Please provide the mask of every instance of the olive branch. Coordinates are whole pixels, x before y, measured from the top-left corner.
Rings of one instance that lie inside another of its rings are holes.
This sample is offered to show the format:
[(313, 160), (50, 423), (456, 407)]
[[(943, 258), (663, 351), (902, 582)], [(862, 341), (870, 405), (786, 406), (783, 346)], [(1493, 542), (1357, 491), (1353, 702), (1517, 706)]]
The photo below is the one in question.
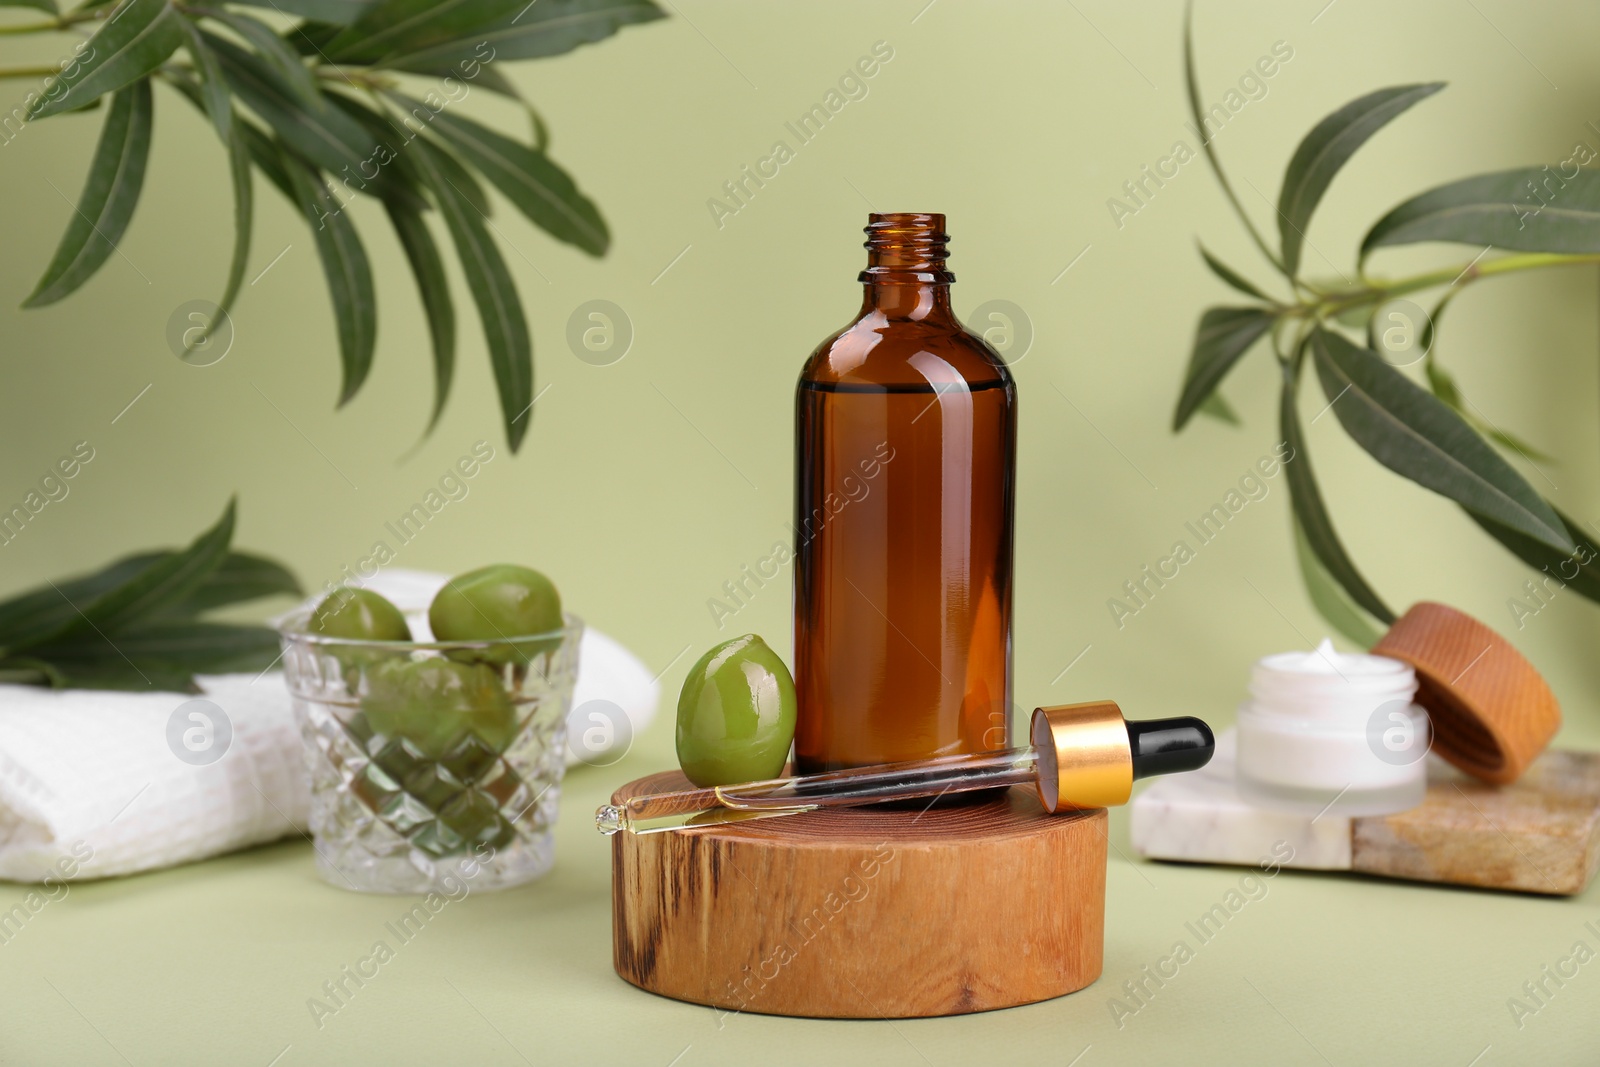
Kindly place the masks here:
[[(1600, 262), (1600, 175), (1569, 159), (1570, 167), (1526, 167), (1469, 177), (1434, 188), (1400, 203), (1371, 226), (1360, 243), (1354, 277), (1338, 285), (1310, 279), (1301, 272), (1310, 218), (1338, 171), (1368, 139), (1402, 113), (1444, 88), (1443, 82), (1387, 87), (1352, 100), (1317, 123), (1302, 139), (1287, 165), (1276, 207), (1278, 242), (1270, 244), (1244, 210), (1209, 139), (1203, 142), (1205, 156), (1231, 207), (1260, 253), (1280, 275), (1276, 297), (1200, 247), (1204, 263), (1223, 283), (1254, 300), (1246, 305), (1211, 307), (1201, 317), (1172, 421), (1176, 433), (1199, 412), (1237, 425), (1239, 419), (1217, 388), (1241, 357), (1266, 339), (1284, 378), (1279, 401), (1280, 432), (1297, 457), (1286, 465), (1298, 559), (1311, 600), (1326, 620), (1348, 638), (1368, 648), (1396, 615), (1360, 572), (1340, 540), (1315, 476), (1298, 408), (1301, 381), (1312, 368), (1328, 405), (1347, 434), (1380, 464), (1458, 504), (1477, 525), (1530, 567), (1544, 571), (1591, 600), (1600, 601), (1600, 556), (1575, 521), (1543, 497), (1508, 461), (1504, 452), (1533, 463), (1551, 460), (1518, 437), (1491, 424), (1467, 398), (1437, 355), (1437, 331), (1443, 313), (1463, 290), (1481, 280), (1515, 272)], [(1424, 388), (1382, 356), (1379, 311), (1398, 298), (1427, 291), (1437, 294), (1419, 337)], [(1480, 250), (1469, 262), (1392, 280), (1368, 273), (1369, 258), (1381, 249), (1422, 242), (1462, 243)], [(1196, 129), (1204, 131), (1194, 58), (1191, 8), (1185, 16), (1184, 57), (1187, 98)]]
[(0, 602), (0, 682), (64, 687), (142, 691), (198, 691), (194, 674), (265, 670), (279, 658), (279, 635), (268, 627), (215, 622), (204, 617), (218, 609), (266, 597), (300, 594), (298, 582), (283, 565), (270, 559), (230, 549), (235, 523), (235, 505), (231, 500), (218, 522), (181, 549), (148, 551), (124, 557), (90, 574), (56, 580)]
[[(429, 327), (434, 377), (431, 432), (448, 399), (455, 363), (455, 317), (443, 259), (426, 217), (442, 216), (482, 322), (509, 446), (515, 452), (527, 432), (534, 392), (532, 345), (519, 294), (487, 222), (492, 209), (481, 178), (548, 235), (595, 257), (606, 253), (611, 235), (598, 209), (549, 155), (547, 126), (496, 64), (561, 54), (665, 14), (650, 0), (217, 0), (211, 4), (172, 0), (93, 0), (63, 14), (54, 0), (0, 0), (0, 8), (30, 7), (50, 16), (45, 22), (0, 26), (0, 35), (93, 31), (74, 55), (57, 66), (0, 68), (0, 77), (50, 77), (41, 90), (28, 93), (23, 108), (29, 121), (100, 108), (106, 115), (81, 196), (57, 250), (24, 307), (48, 306), (77, 290), (105, 263), (126, 231), (141, 191), (153, 131), (153, 80), (164, 82), (205, 113), (228, 154), (234, 209), (234, 248), (213, 321), (188, 344), (201, 347), (240, 294), (250, 249), (256, 171), (288, 198), (310, 225), (333, 305), (341, 365), (340, 407), (357, 395), (371, 370), (377, 335), (376, 297), (369, 258), (344, 205), (358, 195), (381, 201), (416, 279)], [(464, 88), (478, 87), (514, 100), (530, 115), (531, 143), (516, 140), (459, 113)], [(282, 31), (241, 8), (264, 8), (296, 20)]]

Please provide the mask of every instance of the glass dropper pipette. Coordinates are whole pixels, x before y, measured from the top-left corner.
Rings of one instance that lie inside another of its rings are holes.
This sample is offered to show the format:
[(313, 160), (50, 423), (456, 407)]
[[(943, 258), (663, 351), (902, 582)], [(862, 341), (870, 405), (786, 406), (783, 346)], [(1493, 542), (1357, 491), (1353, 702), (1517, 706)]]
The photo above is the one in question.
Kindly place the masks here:
[(724, 786), (690, 788), (632, 796), (597, 809), (596, 828), (608, 835), (622, 831), (643, 834), (845, 807), (1023, 785), (1035, 787), (1045, 809), (1052, 812), (1111, 806), (1127, 802), (1134, 779), (1200, 768), (1211, 759), (1214, 737), (1205, 722), (1192, 717), (1127, 722), (1113, 701), (1036, 708), (1031, 719), (1031, 745), (994, 752), (960, 755)]

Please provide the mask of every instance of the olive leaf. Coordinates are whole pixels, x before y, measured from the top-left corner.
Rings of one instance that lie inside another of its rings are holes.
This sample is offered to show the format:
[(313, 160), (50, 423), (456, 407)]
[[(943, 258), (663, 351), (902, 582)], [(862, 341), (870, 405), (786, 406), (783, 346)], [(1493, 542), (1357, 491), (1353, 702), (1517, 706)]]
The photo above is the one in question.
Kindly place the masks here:
[(543, 58), (568, 52), (584, 44), (597, 42), (618, 32), (624, 26), (665, 18), (665, 12), (650, 0), (543, 0), (536, 4), (526, 5), (460, 37), (386, 57), (379, 66), (425, 72), (453, 64)]
[(1182, 389), (1173, 418), (1174, 431), (1182, 428), (1244, 353), (1272, 327), (1276, 317), (1270, 311), (1255, 307), (1217, 307), (1206, 310), (1200, 321)]
[(230, 175), (234, 208), (235, 243), (223, 291), (217, 303), (218, 312), (195, 339), (186, 344), (185, 355), (208, 343), (217, 324), (225, 319), (241, 289), (247, 267), (253, 228), (254, 199), (250, 152), (242, 130), (231, 123), (228, 142)]
[[(498, 68), (483, 66), (472, 80), (475, 86), (481, 87), (515, 100), (529, 110), (536, 126), (542, 126), (542, 121), (532, 107), (523, 96), (520, 89)], [(453, 68), (446, 66), (437, 69), (417, 72), (443, 77), (460, 73)], [(536, 139), (535, 146), (542, 151), (548, 147), (542, 139)]]
[(431, 129), (467, 163), (488, 178), (524, 215), (549, 234), (598, 257), (606, 253), (610, 236), (598, 210), (577, 188), (573, 180), (541, 152), (506, 137), (482, 125), (448, 111), (440, 111), (435, 117)]
[(1428, 241), (1444, 241), (1521, 251), (1575, 254), (1600, 252), (1600, 173), (1575, 169), (1571, 176), (1542, 167), (1517, 169), (1476, 176), (1443, 185), (1402, 203), (1376, 222), (1360, 244), (1362, 261), (1376, 248)]
[(220, 8), (197, 7), (193, 10), (226, 26), (252, 47), (264, 63), (280, 76), (281, 84), (289, 88), (300, 102), (313, 109), (319, 109), (324, 106), (320, 91), (310, 69), (303, 63), (299, 54), (273, 29), (257, 19)]
[(415, 277), (429, 326), (435, 376), (434, 402), (426, 432), (432, 430), (442, 414), (453, 380), (455, 344), (455, 313), (442, 257), (421, 213), (393, 202), (386, 205), (392, 223)]
[(149, 681), (151, 687), (157, 687), (152, 674), (161, 679), (159, 688), (194, 689), (192, 674), (260, 670), (276, 658), (280, 645), (276, 632), (264, 627), (196, 621), (157, 621), (121, 629), (113, 634), (96, 635), (30, 648), (30, 657), (48, 663), (61, 677), (61, 685), (78, 688), (146, 688), (134, 685), (133, 674)]
[[(330, 93), (330, 101), (370, 129), (374, 136), (396, 146), (396, 151), (387, 164), (397, 180), (407, 187), (417, 204), (425, 208), (429, 206), (428, 187), (406, 147), (421, 134), (401, 123), (341, 94)], [(486, 219), (493, 215), (493, 203), (479, 181), (463, 166), (456, 166), (452, 172), (452, 182), (479, 214)], [(433, 112), (423, 109), (431, 118)]]
[[(298, 205), (283, 166), (278, 148), (270, 136), (235, 112), (229, 127), (240, 134), (254, 168), (259, 170), (293, 204)], [(181, 94), (203, 113), (209, 114), (207, 102), (201, 88), (194, 78), (187, 72), (174, 71), (167, 74), (166, 80), (179, 90)]]
[(248, 122), (237, 121), (237, 127), (242, 134), (253, 164), (275, 186), (292, 205), (299, 207), (299, 200), (284, 163), (280, 146), (266, 133)]
[(1197, 245), (1204, 261), (1216, 276), (1233, 288), (1247, 295), (1253, 296), (1261, 300), (1270, 302), (1271, 298), (1249, 281), (1208, 252), (1203, 245)]
[[(248, 669), (263, 662), (271, 662), (281, 647), (276, 632), (264, 627), (197, 621), (156, 621), (123, 631), (115, 638), (122, 653), (135, 661), (153, 660), (181, 665), (191, 670), (212, 673)], [(45, 655), (45, 650), (36, 649), (34, 654)]]
[(0, 659), (41, 639), (48, 639), (61, 632), (78, 616), (77, 604), (90, 602), (112, 589), (132, 579), (167, 553), (146, 553), (121, 559), (90, 575), (50, 582), (0, 603)]
[(1600, 554), (1592, 540), (1581, 534), (1582, 526), (1563, 512), (1555, 511), (1559, 518), (1574, 537), (1576, 547), (1570, 552), (1558, 552), (1542, 542), (1519, 531), (1485, 518), (1469, 510), (1467, 514), (1483, 529), (1529, 566), (1548, 575), (1564, 586), (1570, 586), (1582, 595), (1592, 600), (1600, 601)]
[(461, 36), (490, 26), (505, 16), (512, 16), (529, 7), (528, 0), (378, 0), (327, 45), (325, 51), (332, 60), (371, 63), (392, 55), (412, 53), (458, 40)]
[(1242, 425), (1242, 421), (1237, 413), (1223, 395), (1218, 391), (1213, 391), (1196, 409), (1198, 414), (1202, 414), (1229, 425), (1236, 426)]
[[(386, 106), (408, 108), (403, 114), (395, 115), (391, 109), (385, 116), (378, 116), (364, 107), (359, 109), (363, 120), (370, 123), (375, 119), (388, 131), (388, 135), (398, 138), (400, 145), (398, 160), (401, 169), (410, 175), (420, 187), (427, 188), (428, 184), (422, 177), (411, 153), (407, 151), (410, 144), (429, 130), (437, 115), (436, 110), (428, 105), (411, 101), (398, 94), (390, 93), (384, 97)], [(451, 173), (452, 185), (484, 219), (493, 217), (494, 206), (484, 187), (465, 166), (456, 166)]]
[(417, 168), (433, 192), (449, 230), (479, 312), (500, 397), (503, 420), (510, 447), (516, 449), (528, 429), (533, 401), (533, 373), (531, 340), (513, 280), (480, 215), (460, 188), (461, 164), (425, 139), (419, 138), (408, 147)]
[[(0, 603), (0, 651), (32, 646), (42, 640), (50, 640), (78, 615), (79, 605), (90, 603), (179, 554), (173, 550), (159, 550), (126, 556), (89, 575), (54, 581)], [(268, 558), (231, 550), (197, 586), (151, 613), (151, 618), (190, 619), (211, 610), (273, 595), (299, 595), (298, 580), (281, 564)]]
[(70, 65), (47, 84), (42, 94), (29, 106), (28, 118), (37, 119), (82, 107), (99, 96), (138, 82), (157, 68), (182, 45), (184, 38), (179, 15), (168, 0), (130, 0), (110, 16), (90, 41), (86, 56)]
[(185, 356), (208, 343), (217, 324), (225, 320), (239, 294), (247, 267), (253, 229), (254, 202), (251, 152), (243, 129), (239, 127), (233, 114), (232, 99), (217, 59), (195, 26), (187, 20), (180, 20), (186, 35), (186, 48), (194, 59), (199, 78), (198, 83), (186, 78), (178, 81), (179, 89), (208, 114), (228, 149), (231, 187), (234, 207), (234, 247), (222, 294), (217, 303), (218, 312), (185, 347)]
[(1340, 335), (1320, 328), (1313, 332), (1310, 343), (1319, 378), (1333, 410), (1348, 434), (1379, 462), (1413, 481), (1451, 499), (1474, 512), (1566, 553), (1574, 550), (1570, 534), (1548, 504), (1494, 449), (1447, 405), (1399, 373), (1374, 352), (1356, 346)]
[(376, 299), (370, 264), (352, 222), (315, 169), (286, 148), (280, 157), (296, 199), (309, 224), (331, 295), (338, 329), (342, 374), (339, 404), (344, 405), (356, 394), (370, 370), (376, 341)]
[(1280, 431), (1288, 450), (1284, 466), (1296, 529), (1331, 580), (1337, 583), (1356, 604), (1385, 624), (1393, 622), (1396, 616), (1366, 581), (1350, 558), (1336, 532), (1317, 483), (1297, 408), (1297, 364), (1286, 369), (1280, 399)]
[[(453, 381), (455, 341), (455, 315), (444, 263), (421, 211), (408, 204), (389, 197), (384, 205), (415, 277), (428, 322), (435, 378), (434, 404), (423, 436), (431, 432), (441, 415)], [(408, 131), (391, 123), (390, 119), (339, 94), (329, 94), (333, 104), (367, 127), (378, 139), (395, 138), (402, 147), (392, 163), (400, 179), (417, 190), (418, 201), (423, 201), (422, 190), (428, 187), (410, 153), (405, 152)], [(457, 175), (460, 185), (480, 211), (487, 213), (487, 199), (482, 190), (464, 171)]]
[(296, 24), (284, 32), (283, 36), (286, 43), (299, 54), (309, 58), (314, 56), (318, 61), (326, 61), (325, 47), (344, 30), (342, 24), (327, 22), (308, 21)]
[(231, 140), (233, 114), (231, 93), (216, 55), (206, 43), (196, 25), (188, 19), (180, 19), (179, 24), (185, 36), (185, 47), (193, 59), (198, 76), (198, 84), (204, 104), (204, 110), (211, 119), (220, 139), (226, 144)]
[(1402, 112), (1445, 87), (1442, 82), (1386, 88), (1355, 99), (1321, 120), (1301, 141), (1287, 167), (1280, 193), (1278, 212), (1281, 251), (1287, 274), (1297, 275), (1306, 229), (1318, 204), (1337, 172), (1368, 139)]
[[(195, 693), (200, 691), (192, 670), (182, 665), (148, 660), (140, 664), (114, 657), (115, 649), (108, 641), (99, 646), (75, 645), (59, 650), (65, 657), (62, 662), (46, 662), (27, 657), (21, 663), (42, 663), (46, 669), (33, 677), (20, 676), (15, 679), (25, 684), (39, 684), (59, 688), (110, 690), (144, 692), (170, 692)], [(0, 674), (6, 673), (12, 661), (0, 661)]]
[(372, 4), (375, 0), (232, 0), (240, 4), (273, 10), (279, 13), (299, 16), (319, 22), (344, 25), (360, 17)]
[[(209, 611), (271, 596), (300, 596), (301, 589), (296, 578), (283, 564), (269, 558), (232, 549), (222, 560), (188, 595), (168, 605), (160, 614), (165, 618), (190, 619)], [(154, 553), (147, 557), (152, 563), (160, 560), (166, 553)]]
[(116, 630), (130, 620), (159, 613), (192, 594), (205, 577), (219, 565), (228, 548), (234, 527), (235, 507), (231, 500), (221, 519), (183, 551), (169, 554), (137, 568), (126, 561), (113, 565), (115, 573), (100, 580), (86, 579), (75, 597), (56, 587), (61, 602), (34, 620), (27, 631), (10, 631), (5, 647), (7, 651), (34, 648), (87, 633)]
[(230, 500), (222, 516), (215, 525), (198, 536), (186, 549), (157, 560), (126, 582), (75, 608), (78, 616), (58, 636), (93, 630), (115, 631), (142, 617), (162, 613), (192, 596), (209, 575), (219, 567), (228, 552), (236, 521), (236, 503)]
[(300, 594), (300, 586), (283, 565), (262, 557), (230, 550), (236, 508), (231, 501), (220, 520), (183, 549), (141, 553), (118, 560), (91, 574), (56, 580), (0, 603), (0, 680), (47, 685), (141, 690), (163, 689), (194, 691), (194, 673), (265, 669), (276, 659), (279, 645), (275, 631), (262, 627), (213, 623), (198, 617), (215, 609), (269, 596)]
[(330, 173), (343, 189), (375, 196), (405, 196), (407, 193), (379, 163), (393, 153), (390, 147), (376, 139), (368, 129), (340, 109), (327, 107), (310, 108), (292, 94), (264, 61), (225, 40), (206, 33), (206, 43), (217, 53), (231, 88), (296, 153)]
[(54, 0), (0, 0), (0, 7), (25, 7), (30, 8), (54, 15), (60, 12)]
[(140, 81), (115, 93), (84, 187), (56, 253), (24, 307), (41, 307), (55, 302), (79, 288), (107, 260), (125, 232), (140, 195), (151, 141), (152, 97), (149, 81)]

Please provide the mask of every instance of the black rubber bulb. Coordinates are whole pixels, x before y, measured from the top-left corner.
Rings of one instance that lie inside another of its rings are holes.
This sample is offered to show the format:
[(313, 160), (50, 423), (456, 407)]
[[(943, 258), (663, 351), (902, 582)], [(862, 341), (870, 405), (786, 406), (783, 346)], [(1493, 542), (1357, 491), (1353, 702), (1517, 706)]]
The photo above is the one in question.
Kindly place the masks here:
[(1214, 752), (1215, 742), (1212, 731), (1204, 721), (1193, 717), (1178, 717), (1166, 719), (1127, 722), (1132, 758), (1132, 775), (1134, 779), (1199, 769), (1209, 762)]

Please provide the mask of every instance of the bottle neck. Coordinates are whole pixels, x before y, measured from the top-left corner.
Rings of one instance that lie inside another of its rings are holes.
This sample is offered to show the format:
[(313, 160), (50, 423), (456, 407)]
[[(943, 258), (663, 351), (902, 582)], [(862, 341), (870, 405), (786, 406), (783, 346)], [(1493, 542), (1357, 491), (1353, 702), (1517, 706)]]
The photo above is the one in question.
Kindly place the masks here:
[(880, 314), (889, 319), (919, 321), (925, 320), (951, 322), (956, 322), (950, 299), (949, 284), (899, 283), (872, 283), (865, 284), (861, 315)]
[(954, 321), (948, 290), (955, 277), (946, 268), (947, 239), (943, 215), (931, 213), (873, 213), (866, 228), (868, 264), (858, 277), (865, 287), (862, 314), (880, 314), (892, 319)]

